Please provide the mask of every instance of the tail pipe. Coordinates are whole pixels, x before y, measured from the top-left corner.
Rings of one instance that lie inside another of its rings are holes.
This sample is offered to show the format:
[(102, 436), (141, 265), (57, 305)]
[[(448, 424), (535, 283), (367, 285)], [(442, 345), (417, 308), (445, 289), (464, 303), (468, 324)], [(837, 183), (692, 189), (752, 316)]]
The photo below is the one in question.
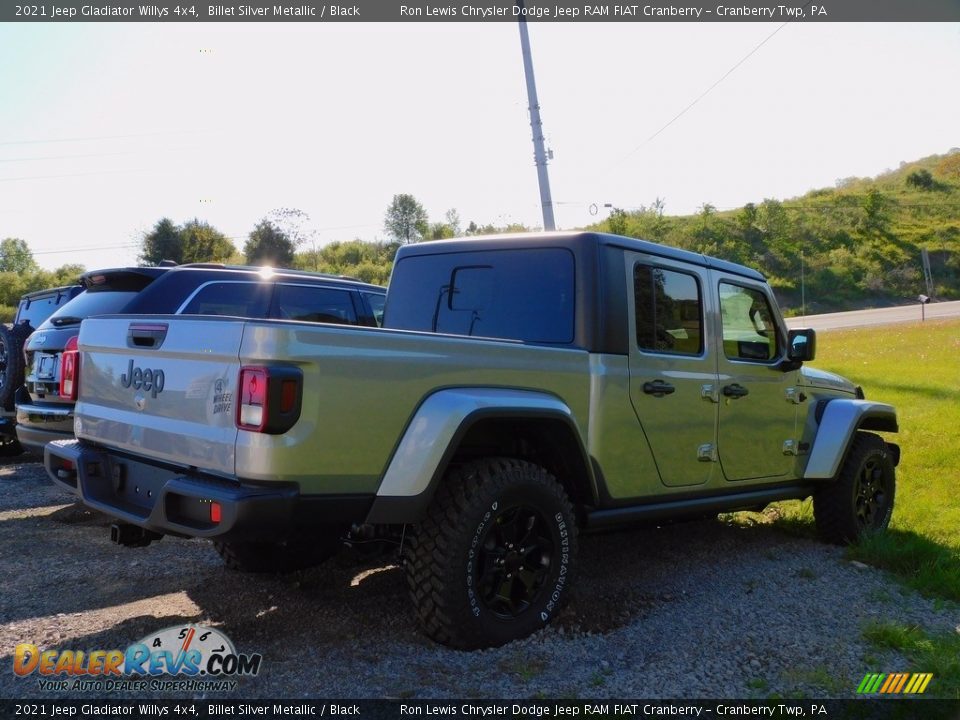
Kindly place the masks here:
[(113, 524), (110, 531), (111, 541), (119, 545), (126, 547), (146, 547), (152, 542), (161, 540), (164, 535), (130, 524), (122, 523), (120, 524)]

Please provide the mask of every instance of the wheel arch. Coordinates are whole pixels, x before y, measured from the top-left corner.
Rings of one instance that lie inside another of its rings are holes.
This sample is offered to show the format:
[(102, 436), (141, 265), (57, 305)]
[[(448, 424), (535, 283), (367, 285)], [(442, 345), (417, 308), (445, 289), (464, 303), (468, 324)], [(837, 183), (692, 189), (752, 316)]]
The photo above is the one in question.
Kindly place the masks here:
[[(859, 430), (866, 430), (886, 432), (899, 432), (895, 407), (888, 404), (857, 399), (837, 398), (826, 402), (815, 410), (819, 419), (817, 431), (804, 474), (804, 479), (832, 479), (836, 476), (848, 452), (855, 433)], [(893, 445), (895, 459), (899, 461), (899, 448)]]
[(594, 505), (597, 501), (596, 484), (584, 444), (571, 410), (560, 398), (540, 392), (491, 388), (442, 389), (425, 400), (413, 416), (390, 461), (367, 519), (370, 524), (392, 524), (416, 522), (423, 518), (436, 490), (449, 467), (455, 463), (485, 456), (502, 456), (528, 460), (544, 466), (561, 483), (575, 506)]

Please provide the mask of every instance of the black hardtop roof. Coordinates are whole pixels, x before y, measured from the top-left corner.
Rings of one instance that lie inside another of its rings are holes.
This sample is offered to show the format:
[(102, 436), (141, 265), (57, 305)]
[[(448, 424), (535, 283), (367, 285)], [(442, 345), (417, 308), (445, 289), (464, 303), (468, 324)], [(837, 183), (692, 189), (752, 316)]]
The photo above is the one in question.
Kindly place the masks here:
[(398, 251), (397, 260), (410, 256), (437, 254), (451, 252), (548, 247), (568, 247), (572, 250), (583, 251), (589, 247), (614, 246), (665, 258), (715, 269), (762, 281), (766, 278), (758, 271), (742, 265), (717, 258), (649, 241), (606, 233), (582, 231), (570, 231), (473, 236), (466, 238), (424, 242), (404, 246)]

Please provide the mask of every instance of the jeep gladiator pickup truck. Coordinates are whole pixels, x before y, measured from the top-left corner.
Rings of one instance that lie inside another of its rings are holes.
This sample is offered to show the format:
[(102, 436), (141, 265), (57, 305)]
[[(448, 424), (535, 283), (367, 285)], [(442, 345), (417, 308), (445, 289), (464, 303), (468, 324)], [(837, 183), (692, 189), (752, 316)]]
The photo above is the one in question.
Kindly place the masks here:
[(425, 633), (440, 642), (464, 648), (504, 644), (549, 623), (565, 601), (575, 573), (578, 532), (633, 522), (709, 516), (723, 511), (758, 509), (773, 501), (813, 497), (817, 528), (826, 540), (843, 543), (888, 524), (893, 507), (899, 448), (870, 431), (897, 431), (895, 408), (865, 399), (860, 389), (841, 377), (803, 366), (814, 357), (815, 332), (786, 329), (769, 286), (760, 274), (743, 266), (653, 243), (605, 234), (584, 232), (465, 239), (408, 245), (399, 250), (388, 291), (383, 329), (216, 317), (118, 316), (84, 321), (79, 340), (81, 375), (75, 440), (49, 443), (44, 459), (51, 478), (94, 508), (117, 518), (114, 540), (139, 546), (165, 535), (210, 538), (230, 567), (255, 571), (288, 570), (319, 562), (344, 538), (394, 533), (405, 561), (409, 589)]

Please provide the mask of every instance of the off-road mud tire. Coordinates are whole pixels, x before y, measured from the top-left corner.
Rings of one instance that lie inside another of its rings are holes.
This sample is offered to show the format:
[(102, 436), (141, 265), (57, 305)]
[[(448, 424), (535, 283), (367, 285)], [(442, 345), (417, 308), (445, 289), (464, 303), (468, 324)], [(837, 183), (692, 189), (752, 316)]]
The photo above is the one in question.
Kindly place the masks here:
[(546, 469), (529, 462), (508, 458), (488, 458), (455, 465), (448, 471), (429, 508), (426, 518), (408, 535), (404, 552), (408, 587), (423, 631), (437, 642), (461, 649), (498, 646), (528, 635), (546, 625), (566, 602), (573, 575), (577, 543), (575, 518), (568, 496), (559, 482)]
[(29, 326), (23, 325), (12, 326), (0, 324), (0, 409), (10, 411), (14, 409), (14, 396), (18, 387), (24, 383), (24, 369), (23, 346), (26, 338), (31, 332)]
[(856, 432), (846, 457), (836, 479), (822, 486), (814, 495), (814, 513), (818, 535), (825, 541), (837, 544), (846, 544), (854, 542), (864, 534), (884, 530), (888, 525), (893, 511), (896, 485), (894, 464), (890, 452), (882, 438), (874, 434), (860, 431)]

